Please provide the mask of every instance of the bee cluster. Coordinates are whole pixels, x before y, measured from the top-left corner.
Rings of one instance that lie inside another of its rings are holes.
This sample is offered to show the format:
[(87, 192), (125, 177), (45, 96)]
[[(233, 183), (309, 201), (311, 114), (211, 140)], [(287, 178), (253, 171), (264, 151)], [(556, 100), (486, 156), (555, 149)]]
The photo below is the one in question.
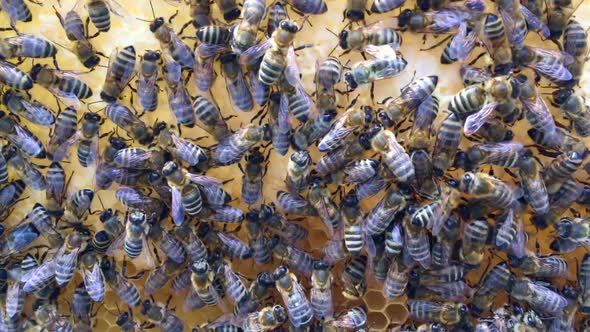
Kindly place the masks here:
[[(497, 0), (492, 4), (479, 0), (373, 0), (348, 0), (342, 15), (346, 25), (330, 39), (335, 47), (316, 62), (313, 73), (299, 69), (302, 55), (321, 46), (299, 42), (306, 29), (323, 29), (322, 19), (334, 13), (333, 2), (321, 0), (244, 0), (241, 5), (237, 0), (144, 0), (154, 18), (133, 18), (117, 0), (76, 0), (73, 4), (0, 0), (5, 25), (0, 40), (0, 223), (0, 331), (87, 331), (107, 329), (97, 325), (97, 316), (110, 315), (114, 330), (141, 331), (156, 327), (164, 331), (371, 331), (590, 331), (590, 255), (584, 253), (590, 243), (590, 184), (583, 181), (590, 171), (586, 139), (590, 134), (590, 110), (579, 87), (589, 52), (587, 31), (573, 15), (579, 5), (568, 0)], [(416, 36), (443, 40), (420, 52), (443, 46), (439, 64), (455, 68), (465, 87), (447, 96), (437, 89), (449, 79), (432, 73), (417, 77), (379, 102), (374, 87), (413, 68), (415, 60), (402, 54)], [(116, 47), (108, 58), (92, 40), (118, 37), (110, 22), (123, 21), (153, 38), (160, 49), (139, 51), (133, 44)], [(35, 35), (18, 31), (34, 21), (30, 6), (56, 17), (65, 40), (45, 31)], [(89, 71), (85, 73), (64, 70), (63, 52)], [(91, 186), (70, 179), (77, 168), (92, 172)], [(105, 67), (101, 87), (85, 81), (84, 74), (95, 74)], [(157, 17), (154, 5), (176, 9), (171, 18)], [(178, 13), (191, 19), (182, 26), (172, 24)], [(239, 169), (242, 181), (230, 177)], [(313, 77), (314, 89), (303, 83)], [(348, 64), (351, 55), (363, 58)], [(218, 104), (213, 95), (227, 99)]]

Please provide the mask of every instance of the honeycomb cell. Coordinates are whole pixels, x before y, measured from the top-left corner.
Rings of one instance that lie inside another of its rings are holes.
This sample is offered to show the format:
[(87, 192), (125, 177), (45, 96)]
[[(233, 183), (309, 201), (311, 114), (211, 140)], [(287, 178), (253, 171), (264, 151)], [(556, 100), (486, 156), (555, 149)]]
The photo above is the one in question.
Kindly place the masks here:
[(390, 324), (387, 317), (383, 314), (384, 313), (379, 312), (372, 311), (368, 313), (367, 323), (367, 327), (372, 331), (377, 330), (382, 330)]
[(309, 233), (309, 248), (312, 250), (316, 250), (324, 246), (324, 245), (327, 240), (327, 235), (325, 232), (321, 231), (314, 230)]
[(384, 312), (391, 323), (396, 324), (401, 324), (407, 320), (409, 314), (407, 309), (403, 302), (400, 301), (399, 303), (392, 303), (387, 306)]
[(372, 310), (377, 311), (381, 311), (386, 305), (387, 301), (386, 299), (380, 291), (368, 291), (363, 298), (363, 300), (366, 304), (369, 309)]

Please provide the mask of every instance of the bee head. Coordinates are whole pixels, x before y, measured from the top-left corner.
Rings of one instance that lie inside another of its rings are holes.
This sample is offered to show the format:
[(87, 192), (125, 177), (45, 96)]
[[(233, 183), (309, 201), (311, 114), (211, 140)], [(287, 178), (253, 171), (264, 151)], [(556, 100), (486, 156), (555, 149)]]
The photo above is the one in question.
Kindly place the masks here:
[(235, 20), (239, 17), (241, 13), (240, 9), (236, 7), (224, 13), (224, 19), (226, 22), (230, 22)]
[(271, 273), (267, 271), (262, 271), (264, 272), (260, 272), (257, 276), (257, 283), (263, 286), (264, 287), (270, 287), (274, 286), (275, 282), (275, 281), (272, 274)]
[(321, 259), (320, 260), (316, 260), (313, 265), (313, 269), (316, 270), (327, 270), (331, 267), (330, 266), (325, 260)]
[(102, 243), (106, 243), (108, 240), (109, 242), (109, 237), (108, 233), (104, 230), (102, 230), (100, 231), (95, 233), (94, 236), (95, 242)]
[(355, 90), (358, 86), (358, 85), (352, 73), (350, 72), (346, 72), (344, 75), (345, 81), (347, 85), (348, 86), (349, 86), (351, 90)]
[(262, 220), (266, 220), (271, 217), (274, 213), (274, 209), (271, 205), (265, 204), (261, 206), (259, 214), (259, 218)]
[(225, 64), (233, 62), (237, 57), (237, 55), (235, 53), (231, 52), (230, 53), (226, 53), (221, 56), (220, 57), (219, 59), (222, 64)]
[(196, 262), (191, 265), (191, 271), (197, 274), (202, 274), (207, 272), (208, 270), (208, 264), (206, 260), (204, 259), (202, 259)]
[(83, 64), (85, 67), (90, 69), (93, 68), (98, 65), (100, 61), (100, 57), (96, 55), (93, 55), (89, 57), (83, 62)]
[(101, 120), (101, 118), (99, 114), (90, 112), (86, 112), (84, 115), (84, 120), (92, 122), (100, 122)]
[(404, 9), (400, 14), (398, 18), (398, 26), (401, 28), (407, 27), (407, 26), (410, 22), (410, 20), (413, 15), (413, 10), (409, 9)]
[(165, 22), (163, 17), (158, 17), (160, 18), (156, 18), (152, 23), (151, 22), (149, 27), (151, 32), (154, 32), (162, 26), (163, 26)]
[(280, 305), (275, 305), (273, 308), (273, 314), (277, 323), (281, 324), (285, 322), (287, 318), (287, 315), (285, 309)]
[(12, 90), (8, 90), (3, 94), (2, 99), (2, 103), (5, 105), (7, 105), (9, 101), (14, 95), (14, 94)]
[(116, 98), (112, 96), (111, 96), (107, 93), (105, 91), (101, 91), (100, 96), (101, 99), (105, 102), (110, 104), (116, 102)]
[(394, 124), (394, 122), (383, 109), (380, 109), (377, 114), (378, 122), (385, 127), (392, 127)]
[(94, 192), (90, 189), (83, 189), (81, 193), (88, 198), (89, 201), (92, 201), (94, 196)]
[(172, 161), (168, 161), (164, 166), (162, 170), (162, 174), (167, 177), (168, 176), (169, 176), (175, 172), (179, 169), (179, 165), (176, 162)]
[(497, 75), (507, 75), (513, 67), (513, 64), (511, 63), (507, 63), (503, 64), (499, 64), (495, 65), (494, 70), (494, 74)]
[(117, 326), (122, 326), (129, 322), (129, 321), (131, 318), (129, 312), (122, 312), (118, 317), (116, 321)]
[(100, 214), (99, 219), (100, 221), (104, 223), (105, 222), (112, 217), (113, 217), (114, 213), (112, 209), (108, 208), (110, 209), (105, 210)]
[(281, 265), (274, 271), (273, 276), (275, 282), (280, 279), (284, 277), (288, 272), (288, 268), (286, 267), (287, 266)]
[(153, 134), (156, 136), (160, 135), (160, 133), (168, 128), (168, 126), (166, 122), (162, 121), (157, 123), (156, 123), (153, 128)]
[(275, 234), (269, 239), (268, 244), (268, 245), (271, 250), (275, 248), (280, 242), (280, 238), (279, 235)]
[(153, 305), (151, 301), (152, 300), (147, 299), (145, 300), (144, 300), (141, 311), (142, 314), (144, 315), (151, 309)]
[(159, 52), (155, 51), (146, 51), (143, 58), (147, 61), (157, 61), (161, 59), (161, 55)]
[(342, 198), (342, 203), (344, 206), (351, 207), (357, 206), (359, 202), (358, 199), (357, 194), (355, 190), (352, 190), (348, 192), (347, 195)]
[(567, 218), (564, 218), (559, 221), (561, 222), (556, 223), (554, 227), (559, 236), (563, 238), (569, 238), (571, 235), (571, 233), (573, 225), (571, 220)]
[(303, 150), (302, 151), (298, 151), (294, 153), (290, 156), (290, 160), (300, 167), (303, 167), (310, 163), (309, 153), (307, 151)]
[(347, 50), (349, 46), (347, 38), (348, 40), (349, 31), (347, 30), (342, 30), (339, 35), (339, 45), (342, 49)]
[(111, 147), (117, 150), (121, 150), (127, 147), (127, 145), (124, 140), (118, 137), (112, 136), (108, 138), (108, 140)]
[(281, 29), (287, 31), (291, 33), (296, 33), (299, 29), (296, 23), (292, 21), (288, 20), (282, 20), (279, 25)]
[(358, 10), (349, 10), (346, 12), (346, 16), (349, 20), (354, 21), (361, 21), (365, 19), (364, 11)]
[(556, 105), (563, 105), (568, 99), (568, 98), (574, 94), (574, 90), (572, 89), (561, 89), (554, 91), (552, 94), (553, 100)]

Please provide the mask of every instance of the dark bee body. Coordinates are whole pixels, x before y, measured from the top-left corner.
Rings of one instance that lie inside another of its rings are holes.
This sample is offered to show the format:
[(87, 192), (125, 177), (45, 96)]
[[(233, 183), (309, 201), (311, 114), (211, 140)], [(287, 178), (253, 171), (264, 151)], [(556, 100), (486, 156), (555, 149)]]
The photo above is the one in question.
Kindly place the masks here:
[(311, 170), (310, 166), (312, 161), (310, 156), (307, 151), (298, 151), (293, 153), (290, 157), (287, 169), (287, 174), (285, 182), (289, 190), (295, 192), (300, 193), (304, 191), (308, 187), (309, 183), (309, 175)]
[(186, 252), (181, 242), (164, 229), (163, 230), (161, 225), (156, 223), (150, 226), (147, 236), (156, 244), (169, 259), (179, 264), (181, 264), (186, 258)]
[(184, 68), (189, 68), (191, 69), (195, 67), (195, 57), (192, 51), (178, 36), (170, 25), (166, 24), (163, 17), (158, 17), (150, 25), (150, 31), (152, 31), (159, 42), (162, 50), (169, 54), (170, 56)]
[(215, 0), (215, 2), (219, 8), (223, 15), (224, 19), (226, 22), (230, 22), (235, 20), (240, 16), (241, 12), (239, 8), (236, 0)]
[(251, 211), (246, 214), (247, 224), (247, 234), (249, 241), (249, 245), (252, 251), (252, 256), (255, 263), (260, 264), (265, 264), (271, 261), (271, 252), (270, 248), (268, 244), (268, 239), (264, 232), (258, 213), (255, 211)]
[[(61, 111), (57, 116), (55, 125), (53, 129), (53, 135), (51, 135), (47, 148), (48, 154), (51, 159), (55, 160), (53, 154), (71, 137), (76, 133), (78, 120), (77, 117), (76, 109), (72, 107), (68, 107)], [(64, 152), (60, 152), (58, 155), (65, 157)]]
[(16, 147), (12, 146), (7, 146), (2, 150), (7, 163), (25, 182), (27, 186), (34, 190), (46, 190), (46, 181), (44, 176), (36, 165), (32, 163), (20, 153)]
[(77, 260), (79, 253), (86, 248), (85, 234), (82, 232), (75, 232), (69, 234), (66, 238), (62, 248), (63, 252), (61, 255), (55, 258), (56, 262), (55, 277), (57, 284), (61, 287), (65, 286), (72, 279), (77, 266)]
[(120, 272), (116, 270), (116, 266), (115, 261), (106, 259), (101, 263), (101, 268), (106, 282), (120, 299), (128, 305), (134, 307), (139, 306), (141, 302), (140, 294), (138, 290), (135, 285), (134, 285), (126, 279), (124, 277)]
[(56, 70), (37, 64), (31, 69), (30, 75), (34, 82), (50, 90), (54, 88), (63, 93), (74, 96), (79, 99), (86, 99), (92, 96), (92, 90), (87, 84), (71, 76), (60, 76)]
[(280, 22), (284, 20), (288, 17), (287, 10), (284, 4), (280, 1), (276, 1), (268, 7), (267, 17), (267, 21), (266, 34), (269, 38), (273, 33), (278, 27)]
[(217, 106), (203, 96), (197, 96), (192, 105), (199, 126), (200, 126), (218, 141), (220, 141), (231, 134), (231, 133)]
[(485, 18), (482, 33), (488, 47), (494, 63), (494, 67), (493, 70), (495, 74), (503, 75), (507, 74), (513, 68), (512, 59), (512, 53), (506, 34), (503, 20), (498, 16), (494, 14), (487, 14)]
[(386, 57), (384, 58), (379, 58), (371, 59), (359, 62), (353, 66), (351, 71), (345, 73), (344, 77), (347, 84), (353, 91), (355, 89), (360, 85), (372, 83), (376, 81), (395, 76), (404, 70), (407, 65), (407, 61), (400, 57)]
[(223, 26), (215, 25), (210, 25), (203, 27), (199, 28), (196, 33), (197, 38), (203, 43), (218, 45), (224, 45), (228, 43), (231, 36), (231, 32), (229, 28)]
[(189, 9), (192, 25), (197, 29), (201, 27), (211, 25), (210, 12), (210, 0), (189, 0)]
[(16, 21), (28, 22), (32, 21), (32, 14), (30, 10), (24, 1), (25, 0), (2, 0), (0, 3), (0, 7), (6, 12), (11, 22), (11, 26), (15, 25)]
[(371, 12), (374, 13), (384, 13), (392, 10), (401, 6), (405, 3), (405, 0), (374, 0), (374, 1), (371, 8)]
[(7, 107), (9, 111), (15, 115), (23, 117), (29, 121), (36, 124), (49, 127), (55, 122), (55, 118), (52, 112), (44, 105), (36, 101), (30, 99), (12, 90), (9, 90), (3, 93), (2, 103)]
[(262, 196), (263, 183), (262, 181), (265, 171), (264, 167), (265, 159), (263, 154), (257, 149), (255, 149), (245, 156), (246, 164), (242, 181), (242, 200), (247, 204), (251, 205), (256, 203)]
[(115, 102), (120, 95), (127, 84), (135, 73), (136, 55), (135, 48), (131, 45), (119, 50), (120, 49), (115, 49), (108, 67), (106, 78), (100, 95), (101, 99), (109, 103)]
[(287, 65), (286, 55), (299, 28), (294, 21), (284, 20), (280, 24), (277, 30), (272, 34), (273, 44), (277, 46), (272, 47), (265, 52), (260, 66), (259, 77), (260, 82), (267, 85), (272, 85), (278, 81)]
[(144, 234), (146, 227), (147, 220), (145, 214), (140, 211), (135, 211), (130, 214), (126, 226), (125, 237), (125, 241), (124, 245), (125, 253), (132, 259), (133, 259), (139, 256), (143, 250), (144, 240)]
[(88, 112), (84, 114), (81, 131), (81, 137), (78, 145), (77, 154), (80, 165), (84, 167), (87, 167), (95, 161), (96, 161), (98, 157), (97, 153), (98, 137), (98, 133), (102, 119), (98, 114)]
[(28, 90), (32, 88), (33, 84), (33, 79), (28, 75), (24, 72), (19, 69), (15, 66), (9, 63), (0, 60), (0, 82), (6, 85), (11, 88), (19, 90)]
[(54, 57), (56, 55), (57, 51), (56, 47), (51, 43), (45, 39), (34, 35), (22, 34), (18, 36), (8, 37), (0, 39), (0, 59), (3, 60), (15, 57), (42, 58)]
[(186, 127), (191, 128), (195, 126), (195, 115), (191, 106), (191, 100), (181, 75), (181, 65), (176, 62), (169, 62), (164, 65), (163, 71), (167, 86), (168, 104), (178, 123)]
[(573, 127), (580, 136), (585, 137), (590, 136), (590, 107), (586, 106), (586, 99), (570, 89), (563, 89), (553, 92), (554, 102), (558, 105), (565, 116), (573, 122)]
[(161, 59), (160, 53), (153, 51), (146, 51), (143, 56), (141, 61), (138, 80), (136, 82), (138, 98), (143, 110), (147, 112), (151, 112), (156, 110), (158, 103), (158, 88), (155, 81), (158, 79), (159, 67), (159, 63)]
[(233, 104), (239, 111), (247, 112), (252, 110), (254, 104), (252, 98), (250, 91), (247, 85), (236, 54), (233, 52), (220, 56), (221, 66), (226, 83), (227, 90)]
[(325, 13), (328, 9), (326, 4), (324, 0), (287, 0), (287, 3), (289, 3), (294, 11), (299, 13), (308, 14), (312, 14), (317, 15)]
[(367, 256), (361, 255), (352, 258), (345, 266), (340, 278), (343, 286), (342, 294), (348, 299), (354, 300), (363, 296), (366, 291), (365, 271), (367, 267)]
[(63, 210), (62, 206), (66, 191), (66, 186), (65, 188), (66, 181), (65, 174), (64, 170), (60, 164), (54, 161), (49, 167), (47, 173), (46, 179), (47, 183), (46, 198), (46, 203), (48, 212), (52, 215), (59, 215), (63, 214)]
[(127, 132), (132, 139), (136, 140), (141, 144), (149, 144), (153, 139), (153, 133), (151, 129), (125, 106), (118, 103), (111, 103), (106, 107), (105, 112), (106, 116), (119, 127)]
[(344, 12), (345, 17), (351, 21), (355, 22), (360, 21), (364, 21), (365, 17), (366, 8), (367, 0), (347, 0), (347, 4), (346, 8)]
[(342, 216), (345, 222), (344, 231), (344, 244), (347, 250), (351, 255), (356, 256), (360, 255), (364, 244), (364, 236), (362, 228), (362, 222), (364, 217), (364, 213), (361, 209), (355, 192), (351, 191), (342, 199), (341, 206)]

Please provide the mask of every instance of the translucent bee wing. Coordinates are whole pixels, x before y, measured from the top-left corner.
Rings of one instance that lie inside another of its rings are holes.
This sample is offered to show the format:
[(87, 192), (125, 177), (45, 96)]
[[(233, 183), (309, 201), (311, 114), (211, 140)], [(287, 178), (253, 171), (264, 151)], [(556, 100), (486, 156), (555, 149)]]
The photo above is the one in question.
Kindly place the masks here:
[(296, 56), (293, 46), (290, 46), (288, 50), (286, 58), (287, 64), (284, 73), (285, 77), (290, 84), (296, 87), (302, 86), (301, 78), (301, 74), (297, 63)]
[(255, 64), (264, 54), (272, 46), (271, 39), (267, 39), (260, 43), (249, 48), (240, 55), (240, 63), (244, 66), (251, 66)]
[(344, 140), (353, 132), (358, 128), (356, 126), (350, 127), (346, 127), (344, 126), (347, 120), (347, 115), (345, 114), (335, 122), (333, 126), (329, 131), (322, 139), (318, 145), (319, 151), (323, 152), (331, 150), (341, 145)]
[(533, 101), (526, 99), (520, 99), (522, 104), (525, 111), (531, 113), (531, 116), (539, 120), (534, 122), (541, 128), (536, 128), (545, 132), (554, 132), (556, 128), (555, 122), (552, 114), (542, 97), (538, 97)]
[(397, 57), (396, 49), (389, 44), (383, 45), (374, 45), (370, 44), (370, 45), (365, 46), (364, 51), (369, 54), (376, 58), (380, 59), (395, 58)]
[(59, 99), (64, 105), (75, 108), (76, 109), (80, 109), (81, 107), (81, 103), (78, 97), (73, 93), (63, 91), (58, 88), (59, 87), (53, 86), (51, 86), (47, 88), (51, 93)]
[(541, 60), (533, 63), (530, 66), (542, 75), (557, 81), (565, 81), (569, 80), (573, 77), (571, 73), (564, 65), (573, 62), (573, 57), (567, 53), (561, 54), (561, 53), (538, 48), (535, 48), (535, 53), (542, 58)]
[(184, 209), (182, 205), (182, 195), (181, 191), (177, 188), (175, 187), (171, 187), (172, 200), (171, 207), (171, 212), (172, 218), (175, 224), (178, 226), (182, 225), (184, 222)]
[(467, 32), (467, 26), (464, 22), (460, 24), (459, 29), (456, 34), (452, 39), (450, 43), (450, 47), (453, 51), (455, 59), (456, 58), (462, 62), (470, 55), (475, 46), (475, 42), (478, 35), (474, 32)]
[(109, 247), (106, 252), (106, 255), (111, 256), (115, 256), (116, 252), (124, 248), (125, 238), (125, 232), (123, 232), (115, 239), (114, 239)]
[(386, 28), (396, 29), (398, 26), (399, 22), (398, 17), (392, 16), (391, 16), (369, 24), (362, 28), (362, 32), (369, 34), (381, 29)]
[(469, 115), (465, 121), (464, 128), (464, 133), (466, 136), (470, 136), (476, 133), (485, 123), (497, 106), (499, 104), (495, 102), (488, 102), (481, 110), (476, 113)]
[[(253, 106), (253, 101), (243, 73), (241, 69), (237, 76), (233, 80), (226, 75), (225, 77), (226, 87), (233, 108), (237, 113), (242, 112), (248, 112), (252, 110)], [(238, 100), (243, 100), (243, 104), (238, 102)]]
[(430, 18), (432, 23), (425, 28), (426, 32), (439, 33), (447, 33), (454, 29), (458, 27), (464, 19), (464, 16), (461, 11), (454, 9), (442, 9), (438, 11), (428, 12), (424, 13)]
[(200, 175), (189, 173), (187, 173), (191, 181), (197, 184), (204, 186), (213, 186), (220, 187), (223, 185), (221, 181), (213, 177), (209, 176)]
[(508, 41), (516, 47), (521, 48), (524, 44), (524, 40), (526, 36), (527, 30), (523, 33), (517, 29), (517, 23), (515, 17), (516, 13), (513, 13), (512, 10), (507, 10), (506, 8), (500, 7), (498, 11), (504, 24)]
[(88, 293), (94, 302), (102, 302), (104, 299), (105, 290), (104, 283), (104, 278), (101, 271), (98, 263), (95, 263), (91, 270), (85, 269), (83, 275), (83, 281)]
[(325, 200), (320, 197), (319, 203), (319, 207), (317, 210), (321, 218), (320, 218), (323, 222), (327, 229), (329, 235), (332, 236), (334, 233), (334, 229), (332, 224), (330, 220), (330, 216), (329, 209), (327, 205)]
[[(183, 54), (192, 55), (194, 54), (192, 50), (184, 43), (172, 29), (170, 29), (170, 39), (172, 44), (171, 49), (172, 50), (168, 50), (178, 54)], [(195, 60), (193, 56), (192, 58), (192, 62), (187, 64), (188, 63), (183, 63), (183, 66), (185, 66), (189, 68), (194, 68), (195, 62)], [(186, 60), (188, 59), (184, 59), (182, 60)]]
[(550, 31), (548, 27), (542, 20), (529, 10), (525, 5), (519, 4), (521, 12), (526, 21), (527, 24), (530, 30), (539, 32), (544, 38), (548, 38), (550, 35)]
[(112, 12), (116, 15), (124, 18), (129, 17), (130, 17), (129, 13), (120, 3), (115, 0), (104, 0), (105, 2), (108, 6), (111, 11)]
[(30, 121), (40, 125), (50, 127), (55, 121), (55, 117), (51, 111), (42, 105), (38, 103), (34, 103), (29, 100), (23, 98), (20, 102), (27, 112), (26, 118)]
[(215, 58), (208, 58), (203, 61), (196, 61), (194, 68), (195, 78), (195, 82), (197, 86), (200, 91), (208, 91), (211, 87), (215, 79), (215, 74), (213, 68)]
[[(17, 302), (21, 300), (20, 298), (24, 297), (20, 286), (20, 282), (15, 281), (7, 287), (6, 292), (6, 302), (5, 306), (8, 317), (13, 317), (21, 312), (16, 311), (19, 306)], [(21, 309), (22, 311), (22, 306)]]
[[(515, 221), (517, 224), (517, 230), (516, 235), (512, 244), (510, 248), (511, 253), (518, 258), (523, 258), (526, 254), (526, 244), (528, 239), (521, 219), (517, 218)], [(512, 208), (510, 211), (512, 212)]]
[[(288, 140), (290, 136), (291, 132), (291, 124), (289, 114), (289, 103), (288, 98), (285, 94), (281, 94), (277, 123), (273, 123), (273, 128), (271, 133), (272, 137), (271, 139), (276, 152), (280, 155), (285, 155), (289, 149), (288, 145), (284, 148), (278, 143), (284, 140)], [(279, 147), (277, 150), (277, 146)]]
[(158, 92), (153, 92), (156, 87), (155, 86), (159, 75), (157, 73), (149, 77), (144, 77), (140, 71), (138, 79), (136, 83), (137, 94), (140, 95), (147, 95), (152, 93), (156, 93)]
[(470, 81), (477, 83), (481, 83), (491, 79), (491, 75), (487, 70), (478, 68), (468, 65), (462, 64), (460, 70), (460, 74), (463, 80)]

